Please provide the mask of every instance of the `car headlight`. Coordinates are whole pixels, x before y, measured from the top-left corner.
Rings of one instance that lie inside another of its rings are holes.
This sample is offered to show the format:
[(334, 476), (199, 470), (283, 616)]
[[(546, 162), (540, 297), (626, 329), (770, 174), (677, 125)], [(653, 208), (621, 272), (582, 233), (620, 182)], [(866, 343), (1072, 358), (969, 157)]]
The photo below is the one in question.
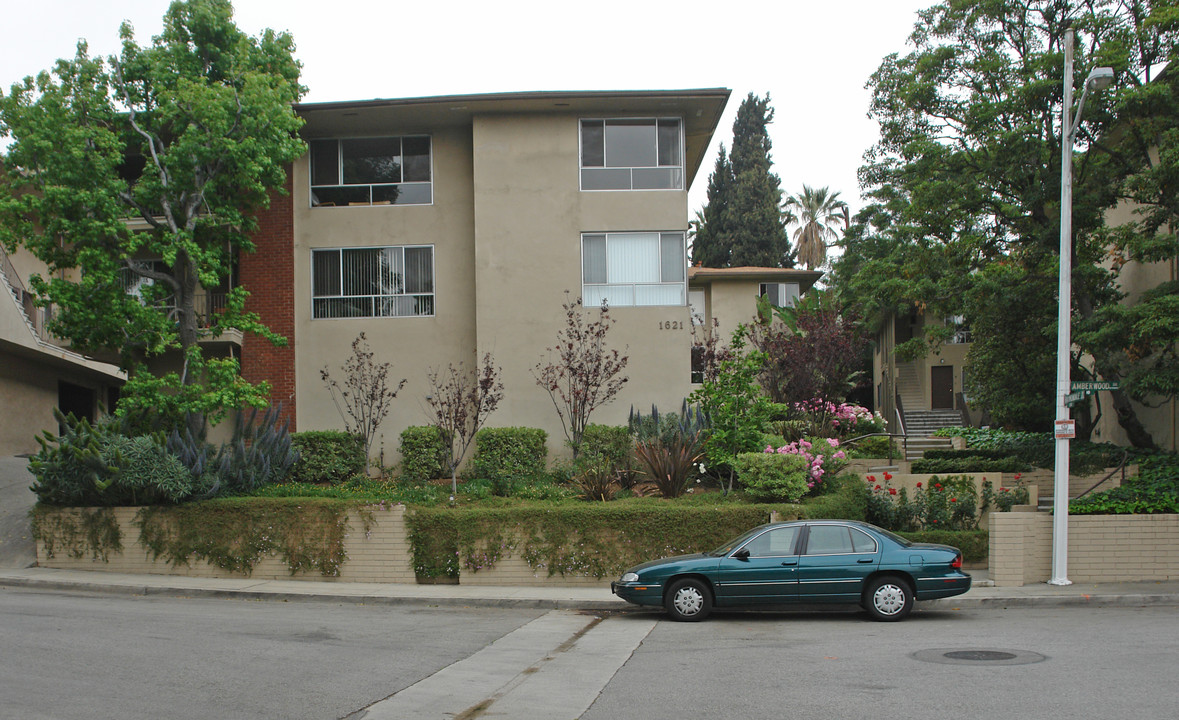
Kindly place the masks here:
[(634, 572), (628, 572), (623, 574), (621, 578), (621, 582), (638, 582), (639, 578), (638, 574)]

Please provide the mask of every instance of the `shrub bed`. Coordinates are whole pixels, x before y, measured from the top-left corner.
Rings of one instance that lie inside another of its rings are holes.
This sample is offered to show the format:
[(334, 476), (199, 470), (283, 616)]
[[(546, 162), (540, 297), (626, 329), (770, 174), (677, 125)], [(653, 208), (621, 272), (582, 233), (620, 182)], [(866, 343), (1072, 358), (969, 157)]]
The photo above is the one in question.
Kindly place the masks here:
[(401, 463), (400, 468), (402, 478), (414, 481), (425, 481), (448, 476), (449, 470), (450, 447), (444, 432), (438, 426), (411, 426), (402, 431), (400, 438)]
[(365, 474), (367, 463), (363, 436), (337, 431), (308, 431), (291, 434), (292, 447), (299, 452), (300, 458), (293, 467), (289, 478), (291, 482), (340, 484), (357, 475)]
[(470, 477), (487, 479), (504, 489), (515, 479), (535, 477), (544, 473), (546, 468), (547, 448), (546, 444), (547, 434), (544, 430), (532, 428), (511, 427), (507, 428), (485, 428), (478, 431), (475, 438), (476, 448), (468, 473)]

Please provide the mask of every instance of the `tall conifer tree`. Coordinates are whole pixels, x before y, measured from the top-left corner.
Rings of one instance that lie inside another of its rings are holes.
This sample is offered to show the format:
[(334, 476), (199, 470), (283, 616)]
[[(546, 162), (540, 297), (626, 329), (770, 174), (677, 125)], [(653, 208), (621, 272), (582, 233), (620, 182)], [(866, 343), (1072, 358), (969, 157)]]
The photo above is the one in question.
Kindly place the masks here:
[(788, 236), (780, 208), (782, 197), (779, 178), (772, 172), (771, 141), (768, 135), (768, 125), (774, 120), (769, 94), (762, 98), (750, 93), (739, 108), (733, 127), (733, 147), (727, 158), (723, 145), (709, 181), (708, 200), (693, 241), (693, 263), (711, 267), (732, 267), (745, 266), (792, 267), (793, 261)]

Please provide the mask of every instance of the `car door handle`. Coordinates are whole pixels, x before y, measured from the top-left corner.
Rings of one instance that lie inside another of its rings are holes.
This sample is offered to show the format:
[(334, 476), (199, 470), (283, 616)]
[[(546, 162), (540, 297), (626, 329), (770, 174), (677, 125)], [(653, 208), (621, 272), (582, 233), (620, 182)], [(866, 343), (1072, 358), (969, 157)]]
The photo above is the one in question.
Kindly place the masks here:
[(793, 566), (797, 565), (797, 561), (784, 561), (780, 564), (783, 566)]
[(874, 559), (861, 559), (857, 560), (858, 564), (869, 564), (874, 562)]

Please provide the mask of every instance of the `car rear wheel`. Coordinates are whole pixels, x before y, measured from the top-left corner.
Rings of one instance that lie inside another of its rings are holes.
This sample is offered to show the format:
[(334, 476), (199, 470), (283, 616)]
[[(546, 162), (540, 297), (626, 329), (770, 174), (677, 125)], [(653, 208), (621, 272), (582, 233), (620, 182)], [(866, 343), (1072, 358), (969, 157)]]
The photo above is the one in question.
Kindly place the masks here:
[(699, 621), (708, 616), (712, 608), (712, 600), (710, 591), (703, 581), (692, 578), (686, 578), (673, 583), (670, 587), (665, 598), (665, 607), (673, 619), (680, 621)]
[(869, 584), (865, 593), (863, 605), (872, 618), (879, 621), (897, 621), (903, 619), (911, 612), (914, 600), (912, 590), (907, 582), (898, 577), (892, 576), (885, 576), (876, 579)]

